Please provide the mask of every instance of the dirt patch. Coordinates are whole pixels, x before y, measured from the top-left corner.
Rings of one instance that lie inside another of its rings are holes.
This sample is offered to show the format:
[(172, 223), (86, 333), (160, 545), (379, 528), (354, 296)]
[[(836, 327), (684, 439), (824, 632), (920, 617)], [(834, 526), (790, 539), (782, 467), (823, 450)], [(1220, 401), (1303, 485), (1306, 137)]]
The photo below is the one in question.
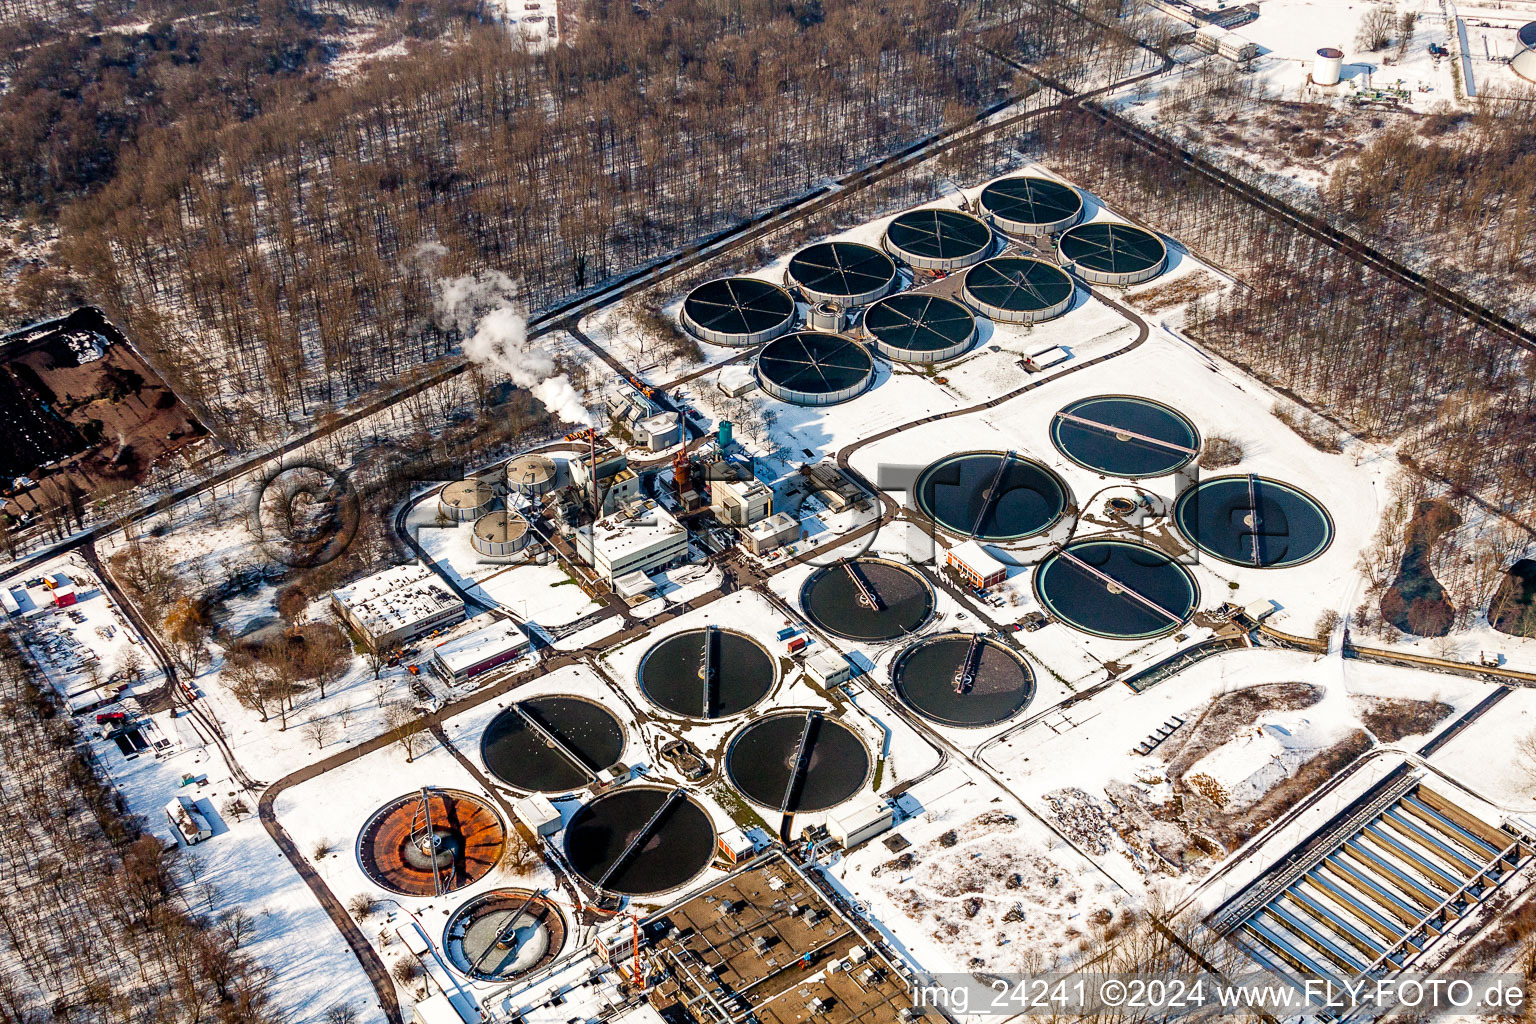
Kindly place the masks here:
[(1382, 742), (1393, 743), (1406, 737), (1426, 734), (1455, 709), (1442, 702), (1368, 696), (1351, 696), (1350, 702), (1357, 716), (1365, 727)]
[(17, 518), (55, 507), (82, 506), (90, 494), (141, 483), (155, 462), (207, 436), (206, 430), (98, 309), (83, 308), (59, 319), (42, 323), (0, 338), (0, 424), (8, 443), (0, 448), (0, 492), (13, 503), (8, 510)]
[(1154, 286), (1129, 294), (1126, 300), (1133, 306), (1149, 312), (1160, 312), (1180, 305), (1184, 305), (1219, 289), (1222, 284), (1211, 273), (1202, 270), (1167, 283)]

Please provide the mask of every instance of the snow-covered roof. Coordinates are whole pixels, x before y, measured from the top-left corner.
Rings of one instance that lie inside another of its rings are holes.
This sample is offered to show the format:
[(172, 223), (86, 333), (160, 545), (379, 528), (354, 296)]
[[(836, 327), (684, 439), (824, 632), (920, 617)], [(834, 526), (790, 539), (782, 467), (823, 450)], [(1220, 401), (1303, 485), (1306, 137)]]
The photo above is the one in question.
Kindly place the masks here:
[(462, 607), (462, 601), (450, 592), (431, 570), (418, 563), (412, 562), (386, 569), (333, 592), (333, 599), (348, 611), (369, 633), (377, 635), (434, 617), (449, 607)]
[(650, 548), (686, 532), (676, 518), (652, 501), (631, 506), (625, 510), (599, 520), (591, 527), (594, 548), (603, 553), (609, 562), (618, 562), (633, 552)]
[(434, 650), (434, 655), (451, 673), (467, 669), (527, 643), (527, 638), (518, 624), (511, 619), (500, 619), (455, 639), (444, 642)]
[(970, 539), (951, 549), (949, 554), (966, 565), (983, 578), (1000, 571), (1006, 572), (1008, 566), (991, 555), (984, 546), (974, 539)]
[(614, 589), (622, 597), (634, 597), (654, 589), (656, 585), (653, 580), (642, 571), (637, 570), (616, 578), (613, 582)]

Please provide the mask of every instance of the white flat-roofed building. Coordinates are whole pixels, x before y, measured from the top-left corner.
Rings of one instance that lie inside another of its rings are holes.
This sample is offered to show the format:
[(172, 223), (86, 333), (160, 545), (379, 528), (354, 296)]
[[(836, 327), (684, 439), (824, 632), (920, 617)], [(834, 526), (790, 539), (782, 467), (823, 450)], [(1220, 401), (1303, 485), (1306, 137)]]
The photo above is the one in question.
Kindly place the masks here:
[(389, 568), (331, 592), (332, 608), (375, 650), (386, 650), (464, 619), (465, 605), (429, 568), (415, 562)]
[(1002, 583), (1007, 579), (1008, 567), (990, 554), (982, 544), (971, 539), (947, 551), (946, 561), (968, 584), (979, 589), (985, 589)]
[(610, 583), (636, 572), (649, 573), (685, 557), (688, 549), (688, 533), (676, 518), (651, 500), (634, 503), (583, 528), (577, 545), (578, 551), (589, 556), (593, 568)]
[(754, 479), (736, 480), (725, 480), (716, 479), (711, 482), (712, 507), (717, 518), (724, 523), (740, 527), (748, 527), (772, 515), (772, 492), (766, 485)]
[(821, 649), (810, 655), (806, 661), (806, 673), (820, 685), (826, 688), (840, 686), (850, 681), (852, 674), (852, 667), (846, 657), (831, 650)]
[(529, 652), (532, 644), (517, 623), (509, 619), (498, 619), (469, 633), (442, 643), (432, 653), (431, 666), (438, 676), (451, 685), (461, 684), (488, 670), (516, 660)]
[(747, 529), (746, 534), (748, 547), (755, 555), (763, 555), (783, 545), (800, 539), (801, 526), (798, 519), (786, 512), (778, 512), (754, 524)]

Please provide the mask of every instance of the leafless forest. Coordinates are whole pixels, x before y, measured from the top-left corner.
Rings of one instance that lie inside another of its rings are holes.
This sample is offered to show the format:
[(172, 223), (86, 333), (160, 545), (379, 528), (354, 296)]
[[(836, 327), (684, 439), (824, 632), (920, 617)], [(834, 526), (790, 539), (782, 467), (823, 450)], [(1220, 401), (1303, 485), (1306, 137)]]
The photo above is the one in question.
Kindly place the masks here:
[(263, 1024), (269, 1020), (267, 974), (241, 952), (252, 925), (239, 911), (216, 919), (206, 912), (212, 897), (168, 847), (125, 813), (114, 791), (100, 780), (74, 727), (8, 634), (0, 634), (0, 730), (0, 788), (10, 812), (0, 833), (0, 1021), (10, 1024), (62, 1021), (77, 1024), (176, 1024), (196, 1022)]
[[(993, 0), (975, 9), (937, 0), (899, 0), (875, 10), (861, 3), (787, 5), (729, 0), (672, 0), (661, 18), (609, 0), (587, 0), (578, 43), (543, 54), (527, 54), (498, 27), (459, 23), (454, 34), (359, 76), (220, 129), (178, 125), (142, 141), (105, 186), (63, 212), (63, 256), (91, 295), (101, 300), (188, 394), (240, 440), (260, 438), (277, 412), (296, 417), (344, 404), (450, 352), (458, 337), (432, 323), (430, 275), (502, 269), (520, 280), (527, 305), (536, 311), (784, 201), (972, 114), (1009, 88), (1009, 69), (978, 51), (973, 26), (1021, 36), (1068, 67), (1098, 43), (1059, 11), (1020, 0)], [(420, 259), (424, 242), (447, 252), (439, 268)]]

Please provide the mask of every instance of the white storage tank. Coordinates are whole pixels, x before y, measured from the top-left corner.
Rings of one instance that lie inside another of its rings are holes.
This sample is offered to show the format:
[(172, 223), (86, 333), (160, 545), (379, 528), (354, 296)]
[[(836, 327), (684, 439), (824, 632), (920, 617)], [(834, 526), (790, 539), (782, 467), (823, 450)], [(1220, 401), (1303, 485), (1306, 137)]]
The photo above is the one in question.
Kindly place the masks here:
[(557, 465), (551, 458), (537, 454), (526, 454), (513, 459), (507, 464), (506, 479), (508, 490), (531, 497), (547, 493), (555, 487), (557, 480)]
[(483, 516), (474, 523), (471, 543), (473, 548), (482, 555), (495, 558), (505, 557), (515, 554), (528, 544), (531, 538), (527, 521), (518, 513), (507, 510), (498, 510)]
[(440, 512), (455, 521), (473, 521), (486, 513), (494, 500), (495, 492), (489, 482), (479, 479), (471, 478), (448, 483), (440, 489), (438, 503)]
[(824, 300), (811, 305), (808, 319), (809, 325), (813, 330), (831, 333), (840, 333), (846, 325), (846, 315), (842, 306), (834, 300)]
[(1511, 62), (1511, 68), (1519, 75), (1527, 80), (1536, 81), (1536, 21), (1523, 26), (1518, 32), (1519, 51)]
[(1312, 76), (1313, 83), (1320, 86), (1332, 86), (1340, 83), (1343, 59), (1343, 51), (1333, 47), (1324, 47), (1317, 50), (1314, 62)]

